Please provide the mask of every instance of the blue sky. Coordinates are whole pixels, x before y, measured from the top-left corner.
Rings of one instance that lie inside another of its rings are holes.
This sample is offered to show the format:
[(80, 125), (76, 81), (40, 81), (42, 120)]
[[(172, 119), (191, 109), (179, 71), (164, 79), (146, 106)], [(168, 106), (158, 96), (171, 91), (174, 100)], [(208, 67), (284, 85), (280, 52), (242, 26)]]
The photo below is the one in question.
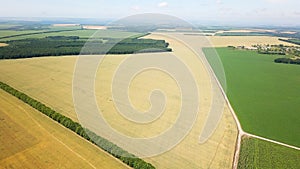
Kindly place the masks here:
[(1, 2), (0, 13), (0, 17), (59, 17), (82, 18), (90, 18), (117, 19), (135, 14), (146, 13), (160, 13), (172, 15), (189, 21), (195, 21), (202, 23), (230, 24), (259, 25), (276, 25), (280, 26), (291, 25), (300, 25), (300, 0), (213, 0), (130, 0), (48, 0), (8, 0)]

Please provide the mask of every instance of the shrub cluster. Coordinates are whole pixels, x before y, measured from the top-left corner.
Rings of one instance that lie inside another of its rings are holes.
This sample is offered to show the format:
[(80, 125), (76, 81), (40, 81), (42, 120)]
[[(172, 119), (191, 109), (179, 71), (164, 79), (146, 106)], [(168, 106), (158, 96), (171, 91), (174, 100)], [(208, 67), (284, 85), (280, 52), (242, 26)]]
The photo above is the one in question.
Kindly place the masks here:
[(286, 58), (278, 58), (274, 60), (275, 63), (279, 63), (292, 64), (300, 64), (300, 59), (296, 59)]
[(298, 45), (300, 45), (300, 39), (283, 39), (279, 38), (279, 40), (286, 42), (291, 43)]

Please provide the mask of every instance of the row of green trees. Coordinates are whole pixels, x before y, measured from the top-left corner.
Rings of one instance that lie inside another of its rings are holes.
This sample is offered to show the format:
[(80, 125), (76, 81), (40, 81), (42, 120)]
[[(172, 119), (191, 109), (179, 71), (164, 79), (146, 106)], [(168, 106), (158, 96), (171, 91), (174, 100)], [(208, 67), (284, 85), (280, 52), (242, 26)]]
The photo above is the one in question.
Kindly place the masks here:
[(279, 38), (279, 40), (286, 42), (291, 43), (298, 45), (300, 45), (300, 39), (283, 39)]
[(264, 54), (279, 55), (286, 55), (284, 51), (280, 51), (266, 50), (258, 50), (258, 53), (260, 54)]
[(42, 103), (17, 90), (2, 82), (0, 82), (0, 88), (12, 95), (16, 97), (32, 107), (36, 109), (45, 115), (56, 121), (67, 128), (76, 133), (87, 140), (101, 148), (114, 156), (119, 159), (126, 164), (135, 169), (153, 169), (155, 168), (152, 164), (148, 163), (132, 154), (124, 150), (115, 144), (106, 139), (99, 136), (93, 132), (88, 129), (82, 127), (79, 123), (75, 122), (71, 119), (55, 111), (49, 107)]
[(4, 36), (0, 37), (0, 39), (3, 39), (10, 38), (23, 36), (34, 35), (40, 34), (51, 33), (57, 33), (62, 32), (75, 31), (75, 29), (72, 29), (68, 30), (48, 30), (44, 31), (34, 32), (19, 34)]
[(92, 54), (130, 54), (144, 52), (165, 52), (172, 51), (168, 46), (170, 45), (163, 40), (143, 39), (136, 39), (139, 37), (130, 38), (123, 40), (110, 38), (93, 40), (92, 42), (89, 42), (87, 47), (83, 48), (88, 39), (81, 39), (76, 36), (53, 36), (51, 37), (42, 38), (36, 39), (27, 39), (10, 41), (6, 42), (10, 45), (0, 48), (0, 59), (8, 59), (27, 58), (34, 57), (51, 56), (72, 55), (76, 55), (83, 54), (87, 55)]
[(279, 63), (292, 64), (300, 64), (300, 59), (296, 59), (286, 58), (278, 58), (274, 60), (275, 63)]

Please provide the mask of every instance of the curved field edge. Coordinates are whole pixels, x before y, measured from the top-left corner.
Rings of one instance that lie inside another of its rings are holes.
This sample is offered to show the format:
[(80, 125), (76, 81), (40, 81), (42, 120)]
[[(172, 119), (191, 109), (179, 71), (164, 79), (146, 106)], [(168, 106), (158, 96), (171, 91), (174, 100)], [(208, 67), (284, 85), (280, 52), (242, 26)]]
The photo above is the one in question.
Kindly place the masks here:
[(300, 168), (300, 162), (299, 164), (300, 155), (300, 151), (280, 145), (266, 141), (255, 138), (249, 137), (243, 137), (242, 140), (241, 148), (238, 165), (238, 169), (250, 169), (254, 168), (271, 169), (279, 169), (283, 168), (296, 169)]
[[(2, 82), (0, 82), (0, 88), (10, 94), (16, 97), (37, 110), (59, 123), (65, 127), (76, 133), (88, 141), (96, 145), (102, 149), (106, 151), (123, 162), (131, 167), (140, 169), (143, 168), (148, 169), (155, 168), (154, 166), (137, 157), (132, 154), (129, 153), (116, 145), (101, 137), (96, 135), (96, 134), (89, 130), (82, 127), (79, 123), (75, 122), (69, 118), (55, 111), (49, 107), (38, 101), (21, 92)], [(122, 154), (125, 156), (120, 156), (120, 154)]]
[[(227, 48), (216, 48), (224, 67), (227, 83), (227, 95), (242, 125), (242, 128), (247, 132), (295, 146), (300, 146), (300, 135), (298, 131), (300, 124), (299, 122), (300, 118), (297, 107), (300, 100), (299, 96), (300, 92), (298, 84), (300, 83), (298, 76), (300, 73), (299, 65), (291, 65), (277, 64), (273, 61), (278, 55), (269, 55), (259, 54), (254, 51), (244, 51)], [(211, 50), (207, 48), (203, 50), (208, 60), (214, 69), (213, 62), (215, 58), (209, 58)], [(218, 72), (215, 73), (218, 77)]]

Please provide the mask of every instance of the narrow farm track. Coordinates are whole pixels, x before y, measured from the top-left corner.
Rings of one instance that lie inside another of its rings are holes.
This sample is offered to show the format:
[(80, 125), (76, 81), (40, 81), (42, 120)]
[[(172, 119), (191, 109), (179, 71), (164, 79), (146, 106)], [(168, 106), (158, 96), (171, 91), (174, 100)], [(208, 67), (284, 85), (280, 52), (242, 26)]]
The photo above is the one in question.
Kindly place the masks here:
[[(277, 141), (259, 136), (248, 133), (243, 130), (241, 125), (235, 112), (231, 105), (229, 100), (221, 84), (215, 74), (211, 66), (207, 60), (202, 50), (203, 47), (211, 47), (210, 44), (200, 43), (201, 39), (198, 37), (193, 37), (194, 38), (198, 38), (198, 40), (193, 40), (189, 39), (192, 37), (183, 37), (185, 36), (181, 34), (170, 34), (167, 36), (171, 36), (174, 38), (181, 41), (191, 47), (192, 51), (193, 49), (195, 53), (197, 53), (202, 62), (205, 66), (209, 73), (212, 77), (210, 77), (214, 79), (211, 83), (216, 83), (220, 90), (231, 113), (234, 119), (238, 129), (238, 135), (236, 144), (236, 148), (233, 163), (233, 169), (237, 169), (238, 165), (239, 156), (241, 147), (242, 138), (245, 136), (251, 137), (263, 140), (277, 144), (298, 150), (300, 150), (300, 148), (295, 146), (290, 145)], [(188, 42), (199, 42), (195, 44)], [(202, 37), (200, 38), (204, 38), (206, 37)]]
[(287, 144), (277, 141), (270, 139), (255, 135), (245, 132), (244, 133), (243, 135), (259, 139), (266, 141), (267, 141), (277, 144), (287, 147), (297, 150), (300, 150), (300, 147), (298, 147)]
[[(212, 79), (212, 83), (216, 83), (220, 90), (219, 90), (223, 96), (228, 107), (232, 115), (237, 126), (238, 131), (238, 135), (237, 139), (235, 152), (234, 157), (233, 164), (232, 168), (236, 169), (238, 165), (239, 151), (240, 153), (241, 143), (242, 137), (245, 132), (243, 131), (240, 123), (227, 97), (225, 92), (222, 87), (219, 81), (209, 63), (206, 59), (206, 58), (202, 50), (203, 47), (209, 47), (210, 45), (211, 44), (203, 43), (205, 44), (197, 43), (197, 46), (193, 46), (196, 44), (191, 44), (188, 42), (196, 42), (194, 41), (196, 40), (191, 40), (188, 38), (186, 38), (181, 35), (173, 35), (173, 37), (174, 37), (190, 46), (193, 51), (198, 54), (198, 56), (202, 62), (204, 64)], [(201, 37), (203, 42), (205, 42), (204, 37)], [(196, 41), (201, 41), (201, 39), (197, 39)], [(197, 38), (199, 37), (195, 37), (193, 38)]]

